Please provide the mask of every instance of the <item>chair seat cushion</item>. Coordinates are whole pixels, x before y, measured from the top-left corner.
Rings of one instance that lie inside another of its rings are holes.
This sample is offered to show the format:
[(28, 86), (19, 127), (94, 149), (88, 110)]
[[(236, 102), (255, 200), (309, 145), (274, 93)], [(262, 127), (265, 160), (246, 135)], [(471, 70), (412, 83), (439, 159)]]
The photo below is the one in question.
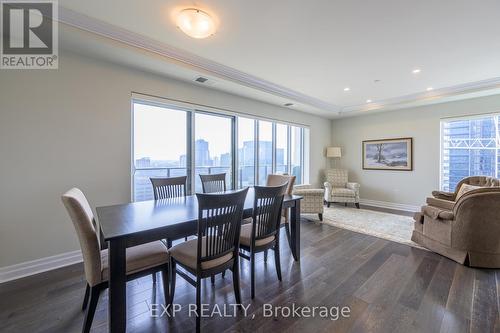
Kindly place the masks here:
[[(169, 252), (172, 257), (177, 261), (182, 264), (192, 269), (196, 270), (197, 266), (197, 253), (198, 239), (194, 239), (178, 244), (170, 248)], [(209, 269), (221, 265), (225, 263), (233, 258), (233, 253), (229, 253), (213, 260), (202, 262), (201, 267), (203, 269)], [(204, 257), (206, 253), (206, 245), (207, 237), (203, 237), (201, 249), (202, 249), (202, 257)], [(213, 237), (208, 237), (209, 240)]]
[[(249, 224), (245, 224), (241, 226), (240, 240), (240, 244), (244, 245), (245, 246), (250, 247), (251, 243), (252, 224), (251, 223)], [(271, 243), (275, 238), (274, 236), (270, 236), (263, 239), (256, 240), (255, 245), (258, 246), (262, 246)]]
[[(153, 242), (131, 247), (126, 249), (126, 274), (129, 275), (135, 273), (154, 267), (164, 264), (168, 264), (169, 260), (169, 254), (165, 245), (160, 241)], [(101, 273), (102, 281), (107, 281), (109, 278), (109, 261), (108, 250), (106, 249), (101, 251), (101, 258), (102, 268)]]
[(355, 191), (351, 189), (345, 188), (333, 188), (332, 191), (332, 195), (342, 197), (355, 197), (356, 195)]

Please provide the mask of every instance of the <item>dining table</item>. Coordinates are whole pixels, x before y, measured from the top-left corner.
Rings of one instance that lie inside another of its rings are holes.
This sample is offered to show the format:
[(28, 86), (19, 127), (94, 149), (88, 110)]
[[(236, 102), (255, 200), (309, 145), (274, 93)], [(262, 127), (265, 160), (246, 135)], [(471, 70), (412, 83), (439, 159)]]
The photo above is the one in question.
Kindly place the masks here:
[[(135, 202), (101, 207), (96, 208), (101, 237), (107, 243), (109, 260), (109, 272), (108, 324), (109, 332), (116, 333), (126, 332), (126, 248), (162, 239), (178, 239), (197, 234), (198, 206), (196, 195), (182, 197)], [(289, 243), (294, 261), (300, 261), (300, 204), (301, 196), (293, 195), (285, 195), (283, 201), (283, 209), (290, 209), (289, 220)], [(254, 189), (250, 187), (244, 205), (243, 218), (252, 217), (254, 202)], [(235, 191), (231, 190), (223, 193), (230, 193)]]

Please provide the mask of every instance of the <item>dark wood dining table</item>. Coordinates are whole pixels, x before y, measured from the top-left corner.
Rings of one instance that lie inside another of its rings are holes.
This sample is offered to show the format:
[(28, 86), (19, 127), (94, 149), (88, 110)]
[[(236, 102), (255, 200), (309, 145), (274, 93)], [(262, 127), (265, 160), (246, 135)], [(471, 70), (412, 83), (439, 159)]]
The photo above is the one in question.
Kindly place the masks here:
[[(109, 319), (108, 326), (110, 332), (125, 332), (126, 328), (126, 248), (162, 239), (179, 239), (196, 233), (198, 218), (198, 207), (196, 195), (177, 198), (146, 201), (100, 207), (96, 209), (102, 237), (108, 243), (109, 267), (110, 272), (109, 279)], [(284, 195), (283, 207), (291, 210), (289, 221), (291, 253), (297, 262), (300, 258), (300, 204), (301, 196), (291, 195)], [(250, 188), (245, 201), (243, 218), (252, 217), (254, 194), (253, 188)]]

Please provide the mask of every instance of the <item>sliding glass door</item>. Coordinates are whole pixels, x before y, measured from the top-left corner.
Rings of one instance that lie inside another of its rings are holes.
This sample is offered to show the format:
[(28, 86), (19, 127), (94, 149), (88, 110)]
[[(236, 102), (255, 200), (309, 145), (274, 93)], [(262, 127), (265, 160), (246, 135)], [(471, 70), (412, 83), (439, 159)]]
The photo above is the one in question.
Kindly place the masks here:
[(226, 173), (226, 185), (228, 189), (232, 189), (232, 166), (233, 162), (232, 135), (233, 117), (221, 116), (212, 114), (195, 112), (194, 149), (195, 187), (195, 192), (201, 192), (202, 188), (199, 174), (209, 174)]

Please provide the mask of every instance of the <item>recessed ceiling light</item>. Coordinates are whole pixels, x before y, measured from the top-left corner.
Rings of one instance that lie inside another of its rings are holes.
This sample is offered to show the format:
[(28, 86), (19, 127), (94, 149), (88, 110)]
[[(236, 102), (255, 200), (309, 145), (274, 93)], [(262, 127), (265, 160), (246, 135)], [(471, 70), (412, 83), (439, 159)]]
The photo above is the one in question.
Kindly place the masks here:
[(434, 90), (433, 89), (433, 87), (429, 87), (425, 90), (430, 91)]
[(344, 90), (344, 91), (348, 92), (346, 91), (350, 91), (350, 88), (349, 87), (345, 87)]
[(421, 72), (421, 69), (417, 69), (419, 68), (415, 69), (411, 72), (414, 74), (417, 74)]
[(370, 103), (373, 101), (370, 99), (368, 99), (367, 98), (366, 103)]
[(198, 9), (193, 8), (185, 9), (178, 13), (177, 18), (177, 25), (184, 33), (193, 38), (199, 39), (208, 37), (214, 34), (216, 30), (215, 23), (211, 16), (205, 12)]

